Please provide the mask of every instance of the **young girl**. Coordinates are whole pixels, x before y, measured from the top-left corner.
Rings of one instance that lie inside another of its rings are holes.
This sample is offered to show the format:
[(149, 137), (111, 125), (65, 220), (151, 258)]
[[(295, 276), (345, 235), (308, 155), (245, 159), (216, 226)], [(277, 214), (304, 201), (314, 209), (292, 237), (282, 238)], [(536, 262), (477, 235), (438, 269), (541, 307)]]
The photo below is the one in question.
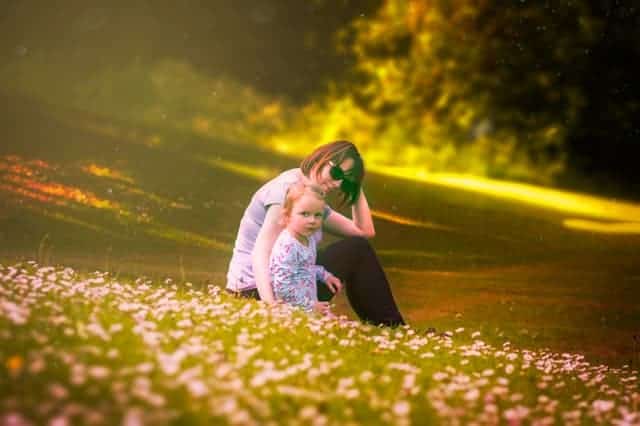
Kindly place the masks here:
[(275, 298), (303, 309), (308, 312), (314, 311), (321, 314), (330, 315), (328, 302), (318, 302), (316, 282), (320, 281), (341, 286), (339, 280), (321, 266), (316, 264), (316, 246), (321, 237), (321, 229), (325, 207), (324, 193), (318, 185), (299, 183), (291, 185), (286, 194), (282, 210), (282, 223), (285, 227), (279, 235), (275, 242), (270, 255), (269, 264), (269, 270)]

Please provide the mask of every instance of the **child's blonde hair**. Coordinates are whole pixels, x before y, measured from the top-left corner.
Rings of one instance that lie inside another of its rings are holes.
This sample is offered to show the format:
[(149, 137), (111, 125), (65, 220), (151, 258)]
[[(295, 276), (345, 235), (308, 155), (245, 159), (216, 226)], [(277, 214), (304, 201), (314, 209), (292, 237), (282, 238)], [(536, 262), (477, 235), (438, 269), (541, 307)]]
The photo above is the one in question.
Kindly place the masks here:
[(293, 206), (297, 200), (307, 193), (315, 195), (320, 200), (324, 201), (326, 194), (319, 185), (313, 184), (306, 184), (302, 182), (296, 182), (290, 186), (286, 193), (282, 209), (282, 224), (286, 224), (286, 219), (290, 217)]

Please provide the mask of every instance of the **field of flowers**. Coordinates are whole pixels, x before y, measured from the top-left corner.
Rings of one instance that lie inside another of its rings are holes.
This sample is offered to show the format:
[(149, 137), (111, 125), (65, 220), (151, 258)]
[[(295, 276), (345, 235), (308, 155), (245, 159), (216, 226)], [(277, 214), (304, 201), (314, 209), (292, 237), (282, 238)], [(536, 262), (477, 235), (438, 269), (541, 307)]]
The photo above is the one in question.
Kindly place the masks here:
[(214, 285), (202, 290), (189, 283), (154, 282), (143, 277), (130, 281), (99, 272), (86, 275), (64, 267), (41, 267), (33, 262), (0, 267), (0, 425), (45, 424), (59, 426), (70, 424), (317, 424), (538, 424), (640, 424), (640, 389), (637, 371), (625, 366), (618, 368), (590, 364), (580, 355), (519, 348), (472, 330), (459, 329), (428, 334), (407, 326), (395, 329), (376, 327), (338, 317), (311, 317), (286, 306), (268, 307), (259, 302), (233, 298)]

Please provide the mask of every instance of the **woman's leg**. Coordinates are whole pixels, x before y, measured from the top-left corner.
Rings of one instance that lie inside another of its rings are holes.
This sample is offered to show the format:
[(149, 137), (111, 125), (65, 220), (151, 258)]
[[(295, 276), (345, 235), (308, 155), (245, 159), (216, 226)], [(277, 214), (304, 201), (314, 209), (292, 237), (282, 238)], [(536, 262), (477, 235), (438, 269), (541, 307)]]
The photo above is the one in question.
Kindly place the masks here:
[[(353, 309), (361, 320), (375, 324), (381, 324), (393, 326), (405, 324), (393, 297), (387, 278), (373, 249), (367, 239), (360, 237), (350, 237), (330, 245), (318, 254), (317, 263), (321, 265), (342, 280), (345, 285), (348, 299)], [(324, 301), (330, 300), (333, 295), (323, 283), (318, 283), (318, 299)]]

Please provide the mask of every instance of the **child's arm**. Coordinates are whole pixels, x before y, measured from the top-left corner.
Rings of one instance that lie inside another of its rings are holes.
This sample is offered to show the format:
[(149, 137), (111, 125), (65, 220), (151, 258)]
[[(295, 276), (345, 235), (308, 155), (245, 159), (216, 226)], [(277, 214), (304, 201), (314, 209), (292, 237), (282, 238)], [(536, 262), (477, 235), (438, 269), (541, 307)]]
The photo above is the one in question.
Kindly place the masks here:
[(323, 266), (319, 265), (314, 265), (316, 280), (319, 281), (323, 281), (332, 292), (335, 293), (340, 291), (342, 287), (341, 281), (335, 276), (326, 270)]
[(321, 265), (315, 265), (312, 267), (315, 272), (315, 276), (317, 281), (321, 281), (326, 282), (326, 280), (331, 274)]

